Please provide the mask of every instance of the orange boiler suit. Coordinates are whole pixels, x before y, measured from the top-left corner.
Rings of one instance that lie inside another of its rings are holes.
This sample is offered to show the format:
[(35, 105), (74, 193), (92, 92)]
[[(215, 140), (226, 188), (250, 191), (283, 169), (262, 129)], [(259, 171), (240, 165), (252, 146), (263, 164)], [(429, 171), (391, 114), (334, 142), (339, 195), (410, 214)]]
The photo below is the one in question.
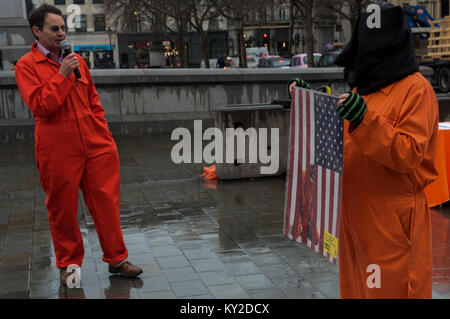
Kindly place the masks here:
[(36, 162), (40, 175), (40, 182), (46, 194), (46, 203), (49, 221), (56, 258), (56, 266), (61, 269), (75, 263), (81, 267), (84, 254), (83, 242), (77, 220), (78, 202), (78, 193), (80, 186), (84, 199), (93, 218), (103, 253), (103, 261), (113, 265), (125, 260), (129, 255), (124, 243), (120, 222), (119, 206), (120, 192), (120, 170), (117, 148), (104, 116), (104, 111), (86, 63), (80, 56), (76, 55), (80, 63), (79, 70), (82, 77), (76, 81), (74, 74), (66, 78), (59, 72), (60, 64), (45, 56), (37, 49), (37, 42), (31, 46), (31, 50), (18, 61), (15, 71), (17, 85), (26, 104), (32, 112), (35, 123), (35, 152)]
[[(367, 113), (357, 128), (352, 131), (346, 120), (344, 144), (343, 205), (341, 214), (339, 240), (339, 266), (341, 298), (432, 298), (432, 258), (430, 214), (423, 188), (438, 177), (434, 162), (438, 138), (438, 106), (436, 96), (430, 84), (421, 74), (417, 72), (376, 92), (363, 96), (367, 104)], [(375, 271), (370, 265), (379, 265), (379, 288), (375, 286)]]

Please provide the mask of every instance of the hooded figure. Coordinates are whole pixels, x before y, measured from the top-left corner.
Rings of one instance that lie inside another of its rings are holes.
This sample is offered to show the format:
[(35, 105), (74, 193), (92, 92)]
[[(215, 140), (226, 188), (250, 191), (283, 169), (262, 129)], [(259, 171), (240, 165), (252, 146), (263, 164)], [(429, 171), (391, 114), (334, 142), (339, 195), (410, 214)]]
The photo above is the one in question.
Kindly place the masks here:
[(409, 27), (400, 7), (381, 5), (381, 28), (370, 28), (367, 22), (371, 14), (365, 13), (360, 16), (350, 42), (336, 59), (337, 64), (345, 67), (345, 76), (353, 91), (340, 97), (338, 114), (345, 117), (343, 196), (339, 238), (339, 269), (341, 298), (432, 298), (432, 268), (430, 215), (426, 198), (423, 189), (437, 177), (434, 161), (437, 143), (438, 119), (438, 106), (435, 94), (430, 84), (418, 71)]
[(357, 93), (361, 95), (372, 93), (407, 76), (419, 71), (419, 68), (415, 57), (414, 46), (408, 21), (400, 7), (395, 7), (391, 4), (384, 4), (379, 6), (381, 7), (381, 28), (374, 27), (369, 29), (368, 24), (371, 20), (371, 13), (363, 13), (358, 19), (351, 39), (349, 43), (335, 60), (335, 64), (345, 67), (345, 78), (352, 88), (357, 87)]

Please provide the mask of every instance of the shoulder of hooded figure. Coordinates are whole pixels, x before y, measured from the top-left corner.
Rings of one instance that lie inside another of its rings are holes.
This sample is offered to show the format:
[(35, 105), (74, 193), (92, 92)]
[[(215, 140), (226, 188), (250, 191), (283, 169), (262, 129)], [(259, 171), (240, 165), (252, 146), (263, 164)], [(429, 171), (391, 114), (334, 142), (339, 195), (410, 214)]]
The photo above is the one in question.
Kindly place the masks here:
[(424, 85), (427, 88), (431, 88), (432, 90), (432, 86), (431, 84), (420, 72), (416, 72), (411, 76), (413, 79), (414, 83), (416, 83), (420, 85)]
[(403, 86), (401, 87), (407, 88), (411, 90), (414, 90), (417, 94), (417, 91), (422, 92), (428, 91), (433, 92), (434, 92), (434, 90), (431, 85), (429, 81), (419, 72), (410, 75), (399, 82)]
[(412, 88), (414, 88), (414, 90), (421, 90), (419, 91), (425, 90), (429, 88), (432, 88), (431, 85), (427, 79), (423, 77), (423, 75), (418, 72), (416, 72), (401, 79), (397, 81), (392, 84), (394, 90), (400, 90), (407, 91), (411, 89)]
[(413, 108), (416, 109), (430, 110), (430, 106), (435, 112), (427, 113), (431, 119), (438, 121), (438, 104), (436, 94), (429, 81), (421, 74), (418, 72), (413, 74), (412, 74), (397, 82), (398, 84), (394, 86), (393, 92), (395, 92), (393, 96), (395, 98), (401, 103), (401, 110), (406, 113)]

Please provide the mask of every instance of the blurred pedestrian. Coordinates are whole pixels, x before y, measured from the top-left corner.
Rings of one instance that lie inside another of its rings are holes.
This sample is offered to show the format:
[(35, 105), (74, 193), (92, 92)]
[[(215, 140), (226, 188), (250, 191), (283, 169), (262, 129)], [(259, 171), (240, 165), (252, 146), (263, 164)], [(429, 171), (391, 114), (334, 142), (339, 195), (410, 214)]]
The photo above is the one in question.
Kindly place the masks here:
[[(42, 186), (46, 194), (46, 203), (56, 258), (56, 265), (60, 270), (61, 283), (65, 286), (69, 274), (66, 270), (68, 266), (75, 265), (81, 268), (84, 255), (83, 241), (77, 220), (79, 187), (93, 218), (103, 253), (103, 260), (109, 264), (109, 272), (135, 278), (143, 270), (127, 261), (128, 252), (123, 240), (119, 214), (120, 176), (117, 148), (104, 117), (104, 111), (87, 65), (81, 56), (74, 53), (65, 54), (60, 42), (65, 39), (66, 26), (60, 10), (53, 6), (45, 4), (30, 12), (29, 23), (37, 42), (33, 43), (30, 51), (18, 61), (15, 71), (17, 85), (25, 102), (32, 112), (35, 123), (36, 159)], [(82, 78), (76, 79), (74, 72), (78, 68)]]
[(13, 71), (14, 71), (17, 63), (17, 61), (11, 61), (10, 64), (10, 70)]
[(216, 66), (218, 68), (222, 68), (222, 69), (226, 67), (226, 58), (225, 56), (221, 56), (217, 61)]

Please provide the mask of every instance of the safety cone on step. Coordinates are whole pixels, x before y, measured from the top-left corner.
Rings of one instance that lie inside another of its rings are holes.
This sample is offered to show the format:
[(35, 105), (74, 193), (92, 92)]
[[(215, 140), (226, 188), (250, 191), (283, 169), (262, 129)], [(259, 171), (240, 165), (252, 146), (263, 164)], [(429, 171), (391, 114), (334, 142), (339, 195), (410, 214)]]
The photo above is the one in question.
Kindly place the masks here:
[(204, 172), (201, 176), (204, 177), (205, 181), (205, 186), (206, 188), (215, 189), (217, 188), (217, 183), (218, 183), (217, 179), (216, 170), (216, 165), (214, 165), (210, 167), (205, 167), (203, 168)]
[(216, 170), (216, 165), (214, 165), (212, 166), (203, 168), (204, 172), (201, 176), (205, 178), (207, 180), (213, 180), (217, 179)]

